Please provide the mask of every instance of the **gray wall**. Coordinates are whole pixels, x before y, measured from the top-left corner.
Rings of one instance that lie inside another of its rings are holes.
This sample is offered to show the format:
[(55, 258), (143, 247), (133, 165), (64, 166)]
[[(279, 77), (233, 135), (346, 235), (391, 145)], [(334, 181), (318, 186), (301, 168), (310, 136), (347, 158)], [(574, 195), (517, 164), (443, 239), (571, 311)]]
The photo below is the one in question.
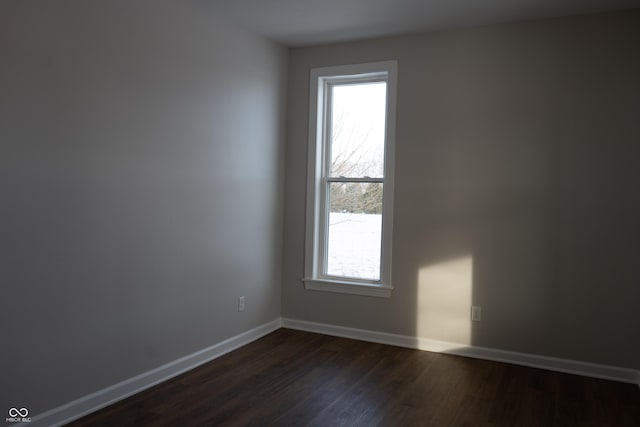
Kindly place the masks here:
[[(640, 285), (640, 189), (640, 12), (631, 12), (522, 23), (298, 49), (290, 51), (283, 294), (283, 317), (319, 322), (474, 345), (640, 369), (639, 319)], [(303, 274), (305, 183), (308, 107), (308, 76), (311, 67), (383, 60), (399, 60), (397, 119), (393, 267), (394, 295), (389, 299), (305, 291), (299, 279)], [(483, 321), (469, 323), (469, 304), (482, 305)]]
[[(39, 1), (7, 0), (0, 3), (0, 273), (1, 291), (0, 412), (17, 405), (27, 406), (32, 416), (216, 343), (280, 316), (284, 135), (288, 50), (225, 24), (200, 2), (114, 1)], [(237, 313), (237, 297), (246, 296), (247, 311)]]

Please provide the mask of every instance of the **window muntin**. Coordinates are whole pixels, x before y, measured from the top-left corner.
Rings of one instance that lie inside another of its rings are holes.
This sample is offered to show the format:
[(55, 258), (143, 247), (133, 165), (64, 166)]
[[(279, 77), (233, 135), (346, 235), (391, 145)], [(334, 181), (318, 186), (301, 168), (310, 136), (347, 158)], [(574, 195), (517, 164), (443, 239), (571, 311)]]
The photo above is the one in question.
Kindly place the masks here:
[(304, 282), (307, 288), (369, 295), (390, 296), (393, 156), (393, 140), (395, 128), (395, 89), (396, 61), (389, 62), (313, 69), (311, 75), (311, 101), (309, 141), (310, 145), (307, 211), (307, 238)]

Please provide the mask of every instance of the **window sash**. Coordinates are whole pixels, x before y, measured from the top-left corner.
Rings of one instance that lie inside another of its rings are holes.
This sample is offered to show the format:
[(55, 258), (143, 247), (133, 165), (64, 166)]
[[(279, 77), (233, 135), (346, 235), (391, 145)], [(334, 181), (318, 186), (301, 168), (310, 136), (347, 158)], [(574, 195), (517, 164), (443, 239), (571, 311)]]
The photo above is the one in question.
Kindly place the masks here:
[(328, 257), (330, 232), (329, 234), (329, 223), (331, 211), (331, 207), (330, 192), (332, 183), (377, 183), (382, 184), (384, 193), (384, 179), (380, 178), (345, 178), (323, 177), (322, 192), (322, 199), (319, 222), (321, 223), (319, 237), (321, 240), (318, 255), (318, 268), (317, 277), (333, 280), (345, 280), (354, 281), (364, 283), (382, 283), (383, 279), (384, 251), (384, 246), (383, 241), (385, 222), (385, 209), (384, 202), (382, 203), (381, 222), (380, 261), (378, 266), (379, 280), (349, 276), (343, 276), (333, 275), (328, 273), (329, 262)]
[[(388, 107), (388, 94), (389, 90), (388, 83), (388, 72), (378, 72), (354, 77), (339, 77), (333, 76), (320, 78), (323, 87), (322, 114), (323, 123), (322, 128), (321, 144), (323, 149), (321, 162), (322, 166), (322, 178), (328, 177), (332, 177), (332, 153), (333, 119), (332, 113), (333, 97), (333, 89), (337, 86), (342, 86), (357, 85), (373, 83), (386, 83), (385, 89), (387, 94), (386, 101)], [(387, 133), (385, 128), (384, 142), (385, 148), (383, 154), (383, 168), (382, 177), (374, 177), (378, 179), (384, 178), (386, 171), (386, 157)], [(385, 108), (385, 121), (387, 118), (388, 112), (388, 108)], [(371, 178), (373, 177), (362, 176), (362, 178)], [(344, 177), (333, 177), (334, 178), (346, 178)]]

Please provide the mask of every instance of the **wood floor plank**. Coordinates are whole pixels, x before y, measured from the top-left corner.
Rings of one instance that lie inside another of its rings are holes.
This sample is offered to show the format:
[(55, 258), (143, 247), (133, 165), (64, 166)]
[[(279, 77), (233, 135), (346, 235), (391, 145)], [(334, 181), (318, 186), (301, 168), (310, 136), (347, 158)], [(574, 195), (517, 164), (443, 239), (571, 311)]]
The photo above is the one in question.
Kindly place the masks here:
[(336, 357), (325, 368), (332, 379), (305, 396), (298, 396), (297, 401), (288, 410), (284, 412), (275, 420), (274, 425), (283, 426), (298, 426), (307, 425), (323, 410), (342, 398), (354, 385), (359, 379), (366, 375), (371, 365), (376, 363), (378, 356), (374, 348), (370, 343), (358, 342), (338, 338), (336, 344), (342, 344), (337, 350)]
[(285, 329), (281, 329), (257, 341), (179, 376), (71, 423), (71, 427), (132, 426), (350, 426), (519, 426), (591, 426), (640, 427), (640, 389), (635, 385), (602, 380), (507, 364), (433, 353)]

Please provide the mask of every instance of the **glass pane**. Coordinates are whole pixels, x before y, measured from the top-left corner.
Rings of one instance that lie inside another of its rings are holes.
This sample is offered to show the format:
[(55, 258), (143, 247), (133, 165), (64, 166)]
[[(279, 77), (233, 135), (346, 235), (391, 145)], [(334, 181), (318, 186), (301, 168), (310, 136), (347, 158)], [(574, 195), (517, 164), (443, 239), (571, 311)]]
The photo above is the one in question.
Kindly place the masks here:
[(384, 165), (384, 150), (386, 119), (386, 82), (336, 85), (332, 87), (331, 158), (331, 176), (336, 177), (383, 177)]
[(330, 183), (330, 205), (328, 235), (327, 275), (374, 280), (380, 280), (380, 274), (383, 183)]

